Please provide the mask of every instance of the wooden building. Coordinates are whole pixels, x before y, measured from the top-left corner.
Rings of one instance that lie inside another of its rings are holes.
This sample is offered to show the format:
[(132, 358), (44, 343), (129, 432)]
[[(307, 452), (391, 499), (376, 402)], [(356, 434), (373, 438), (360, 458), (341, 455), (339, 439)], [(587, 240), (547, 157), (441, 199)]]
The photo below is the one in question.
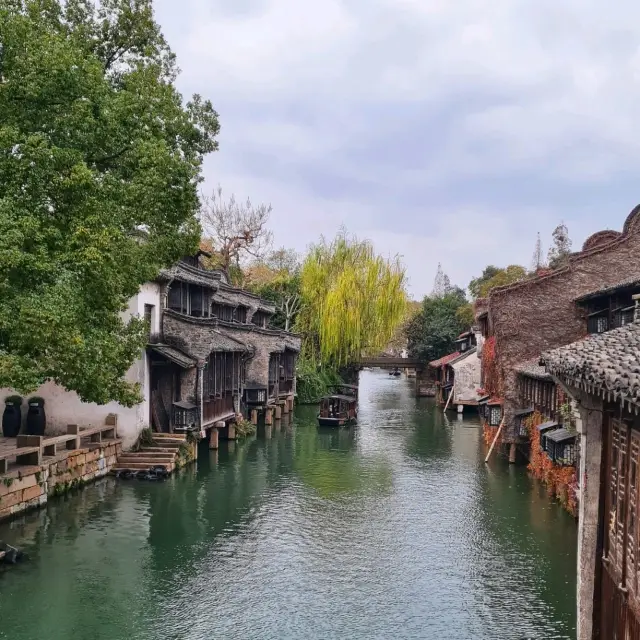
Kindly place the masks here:
[[(616, 322), (608, 322), (619, 311), (626, 316), (623, 326), (607, 330), (602, 322), (589, 323), (593, 331), (586, 338), (543, 354), (546, 369), (570, 396), (578, 416), (576, 430), (580, 452), (579, 461), (580, 490), (578, 564), (578, 640), (640, 640), (640, 518), (637, 501), (640, 489), (640, 331), (639, 313), (629, 314), (628, 295), (640, 288), (627, 282), (616, 288), (599, 291), (580, 300), (598, 305), (607, 298), (607, 314), (595, 315), (600, 310), (588, 307), (588, 318), (607, 318), (607, 327), (615, 326)], [(547, 436), (550, 448), (564, 443)], [(560, 455), (578, 455), (569, 449)]]
[[(552, 412), (553, 393), (550, 386), (538, 377), (530, 377), (521, 369), (538, 360), (542, 352), (572, 343), (591, 332), (600, 332), (627, 323), (631, 314), (629, 296), (640, 269), (640, 207), (636, 207), (628, 216), (622, 232), (607, 230), (592, 235), (584, 244), (581, 250), (571, 255), (563, 267), (542, 272), (510, 285), (493, 289), (487, 298), (476, 302), (476, 319), (482, 335), (478, 350), (482, 365), (482, 387), (486, 394), (503, 399), (505, 423), (502, 438), (502, 449), (513, 460), (515, 447), (525, 447), (527, 443), (515, 414), (525, 408), (523, 394), (543, 393), (537, 402), (548, 414)], [(628, 279), (619, 287), (621, 277)], [(617, 290), (611, 297), (611, 287)]]

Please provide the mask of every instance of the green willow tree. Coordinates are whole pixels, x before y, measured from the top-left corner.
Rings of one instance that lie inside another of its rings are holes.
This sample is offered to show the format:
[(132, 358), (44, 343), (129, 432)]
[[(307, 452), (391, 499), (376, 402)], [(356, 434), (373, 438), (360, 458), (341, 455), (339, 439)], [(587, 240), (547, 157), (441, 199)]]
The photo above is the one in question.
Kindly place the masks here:
[(385, 348), (404, 317), (406, 304), (405, 271), (398, 259), (387, 260), (376, 254), (371, 243), (350, 237), (342, 232), (330, 243), (323, 239), (319, 244), (312, 246), (302, 266), (300, 278), (302, 304), (297, 320), (297, 328), (304, 334), (303, 357), (326, 368), (338, 369), (347, 366), (366, 354), (370, 354)]
[(6, 0), (0, 3), (0, 385), (28, 393), (48, 379), (77, 392), (84, 400), (105, 403), (113, 399), (130, 406), (139, 398), (138, 389), (123, 379), (144, 342), (143, 322), (122, 320), (129, 299), (164, 266), (197, 247), (200, 229), (195, 217), (199, 204), (197, 192), (203, 156), (217, 148), (218, 118), (211, 104), (195, 95), (185, 106), (173, 83), (177, 73), (174, 57), (153, 18), (150, 0)]

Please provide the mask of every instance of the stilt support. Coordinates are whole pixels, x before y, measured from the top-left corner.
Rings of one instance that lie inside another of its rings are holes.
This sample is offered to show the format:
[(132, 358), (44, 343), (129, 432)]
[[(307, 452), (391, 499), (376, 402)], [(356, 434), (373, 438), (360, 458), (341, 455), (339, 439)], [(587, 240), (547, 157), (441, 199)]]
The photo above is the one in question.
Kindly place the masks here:
[(517, 449), (516, 443), (512, 443), (510, 444), (509, 455), (509, 463), (513, 465), (516, 461), (516, 457)]
[(265, 424), (270, 426), (273, 422), (273, 408), (269, 407), (265, 409)]
[(282, 417), (282, 406), (278, 405), (276, 405), (275, 408), (275, 418), (276, 420), (280, 420)]
[(219, 447), (219, 430), (215, 426), (210, 430), (209, 437), (209, 449), (213, 450), (217, 450)]
[(251, 410), (250, 418), (251, 424), (256, 425), (258, 424), (258, 413), (256, 409), (252, 409), (254, 410)]

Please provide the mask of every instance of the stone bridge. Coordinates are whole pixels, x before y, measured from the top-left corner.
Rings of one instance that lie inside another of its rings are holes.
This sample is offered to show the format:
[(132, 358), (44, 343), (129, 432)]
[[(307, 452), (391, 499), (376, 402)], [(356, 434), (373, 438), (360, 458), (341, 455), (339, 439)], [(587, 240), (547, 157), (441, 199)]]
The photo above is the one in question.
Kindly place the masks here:
[(425, 364), (418, 359), (386, 356), (377, 356), (373, 357), (369, 357), (361, 358), (359, 365), (363, 367), (382, 368), (402, 368), (421, 369), (425, 368)]

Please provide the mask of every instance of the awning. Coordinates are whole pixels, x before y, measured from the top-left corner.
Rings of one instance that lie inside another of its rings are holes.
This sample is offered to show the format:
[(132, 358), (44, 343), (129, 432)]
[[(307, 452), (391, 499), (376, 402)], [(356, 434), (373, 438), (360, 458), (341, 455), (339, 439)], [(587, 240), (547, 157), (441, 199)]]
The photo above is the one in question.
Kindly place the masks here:
[(539, 432), (541, 432), (541, 433), (550, 429), (558, 427), (558, 423), (555, 421), (548, 421), (541, 424), (536, 427)]
[(577, 437), (577, 433), (571, 432), (565, 428), (561, 428), (547, 434), (546, 438), (554, 442), (559, 443), (568, 441), (573, 440)]
[(535, 408), (531, 407), (530, 408), (522, 409), (519, 410), (514, 413), (514, 417), (522, 417), (533, 413)]
[(149, 345), (149, 349), (159, 354), (172, 362), (185, 369), (188, 369), (196, 366), (196, 360), (190, 356), (185, 354), (176, 348), (167, 345), (157, 344)]

